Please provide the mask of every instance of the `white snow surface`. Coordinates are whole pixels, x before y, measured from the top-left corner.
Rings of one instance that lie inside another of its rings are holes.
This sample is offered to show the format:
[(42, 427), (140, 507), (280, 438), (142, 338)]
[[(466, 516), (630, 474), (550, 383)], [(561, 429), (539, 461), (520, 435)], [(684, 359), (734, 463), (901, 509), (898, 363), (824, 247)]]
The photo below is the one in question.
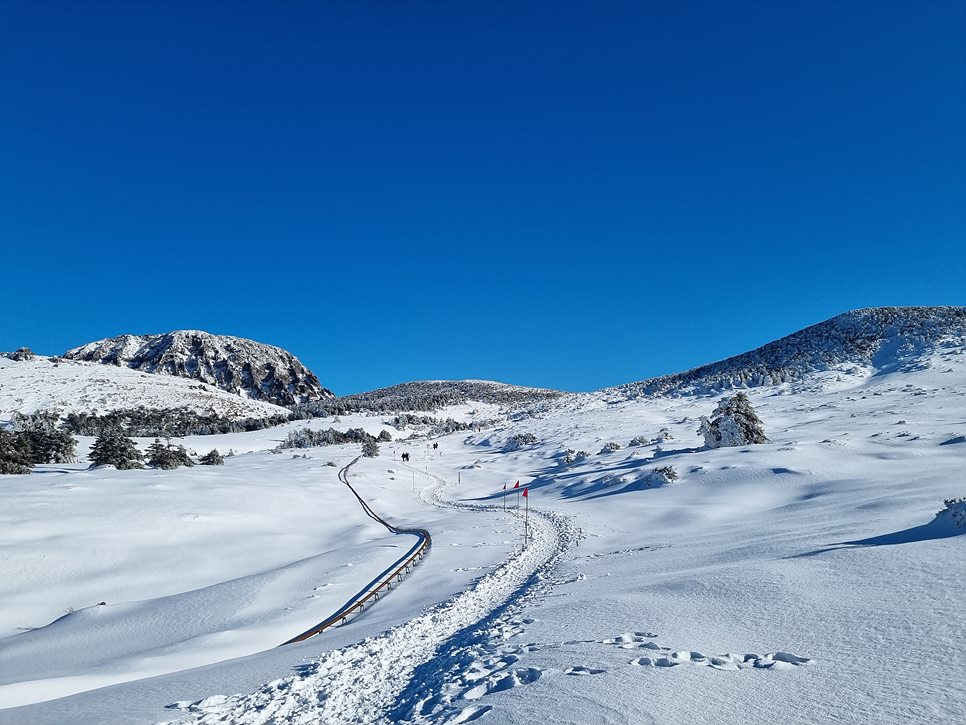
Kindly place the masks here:
[[(332, 612), (412, 545), (368, 520), (327, 461), (343, 464), (358, 452), (352, 445), (268, 455), (279, 430), (220, 437), (217, 448), (254, 451), (228, 459), (223, 468), (158, 471), (85, 470), (82, 465), (41, 467), (34, 475), (4, 477), (0, 499), (0, 723), (459, 723), (681, 723), (961, 722), (966, 711), (966, 651), (960, 641), (966, 625), (966, 538), (951, 513), (937, 517), (944, 500), (966, 495), (966, 348), (947, 345), (913, 368), (814, 372), (794, 382), (747, 391), (771, 442), (761, 445), (711, 450), (699, 448), (698, 418), (713, 411), (719, 396), (609, 401), (606, 394), (567, 397), (548, 405), (539, 418), (440, 439), (438, 452), (425, 441), (382, 444), (380, 458), (361, 460), (350, 479), (375, 510), (399, 525), (428, 528), (434, 547), (415, 571), (363, 615), (296, 646), (271, 648)], [(522, 521), (512, 492), (503, 511), (503, 484), (527, 486), (532, 541), (521, 549)], [(518, 433), (533, 433), (538, 442), (507, 453), (501, 442)], [(653, 469), (673, 465), (678, 479), (656, 486)], [(628, 446), (632, 438), (654, 439), (665, 426), (673, 437), (659, 444)], [(590, 451), (588, 458), (564, 465), (567, 449)], [(397, 461), (404, 449), (414, 453), (411, 469)]]
[(198, 413), (214, 413), (231, 418), (260, 418), (290, 412), (285, 408), (261, 401), (247, 399), (201, 382), (179, 377), (152, 374), (123, 367), (39, 356), (31, 360), (16, 361), (0, 356), (0, 421), (9, 420), (15, 411), (26, 413), (42, 410), (58, 411), (63, 415), (73, 412), (108, 412), (114, 410), (141, 406), (160, 409), (186, 407)]

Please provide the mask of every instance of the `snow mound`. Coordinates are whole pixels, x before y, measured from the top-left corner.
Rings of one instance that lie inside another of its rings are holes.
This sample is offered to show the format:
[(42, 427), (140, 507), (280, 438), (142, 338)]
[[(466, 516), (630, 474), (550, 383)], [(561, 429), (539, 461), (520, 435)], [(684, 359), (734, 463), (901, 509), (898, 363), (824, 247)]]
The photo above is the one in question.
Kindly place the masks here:
[(944, 508), (937, 513), (931, 525), (944, 529), (950, 530), (956, 533), (966, 533), (966, 498), (957, 498), (944, 501)]

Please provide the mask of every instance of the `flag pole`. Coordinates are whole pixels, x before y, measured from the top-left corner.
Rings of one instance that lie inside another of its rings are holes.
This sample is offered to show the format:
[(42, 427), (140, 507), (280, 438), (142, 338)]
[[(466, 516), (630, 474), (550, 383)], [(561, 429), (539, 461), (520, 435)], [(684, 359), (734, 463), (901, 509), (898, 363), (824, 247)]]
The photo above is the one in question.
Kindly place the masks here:
[(526, 545), (528, 538), (528, 503), (529, 497), (525, 488), (525, 493), (524, 498), (526, 499), (525, 512), (525, 528), (524, 545)]

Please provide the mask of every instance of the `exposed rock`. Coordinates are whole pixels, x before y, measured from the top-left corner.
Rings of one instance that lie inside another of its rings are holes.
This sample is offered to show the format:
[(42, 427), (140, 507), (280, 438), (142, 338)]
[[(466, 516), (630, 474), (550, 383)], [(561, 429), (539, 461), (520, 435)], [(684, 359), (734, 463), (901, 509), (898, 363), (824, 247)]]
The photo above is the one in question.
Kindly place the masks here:
[(184, 329), (161, 335), (123, 335), (86, 344), (69, 351), (63, 356), (70, 359), (122, 366), (146, 372), (194, 379), (251, 399), (264, 401), (284, 406), (291, 406), (333, 397), (332, 393), (320, 385), (318, 378), (294, 356), (282, 349), (245, 339)]
[(31, 349), (27, 347), (22, 347), (11, 353), (4, 353), (3, 355), (9, 359), (15, 361), (21, 361), (32, 360), (36, 357)]

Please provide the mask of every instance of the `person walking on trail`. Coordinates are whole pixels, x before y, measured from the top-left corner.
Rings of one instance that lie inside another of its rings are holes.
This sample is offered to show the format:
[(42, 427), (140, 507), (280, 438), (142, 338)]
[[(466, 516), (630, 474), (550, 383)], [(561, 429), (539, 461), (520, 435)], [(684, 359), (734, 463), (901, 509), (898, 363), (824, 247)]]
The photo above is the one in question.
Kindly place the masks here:
[(433, 445), (433, 449), (436, 450), (438, 449), (438, 442), (434, 442)]

